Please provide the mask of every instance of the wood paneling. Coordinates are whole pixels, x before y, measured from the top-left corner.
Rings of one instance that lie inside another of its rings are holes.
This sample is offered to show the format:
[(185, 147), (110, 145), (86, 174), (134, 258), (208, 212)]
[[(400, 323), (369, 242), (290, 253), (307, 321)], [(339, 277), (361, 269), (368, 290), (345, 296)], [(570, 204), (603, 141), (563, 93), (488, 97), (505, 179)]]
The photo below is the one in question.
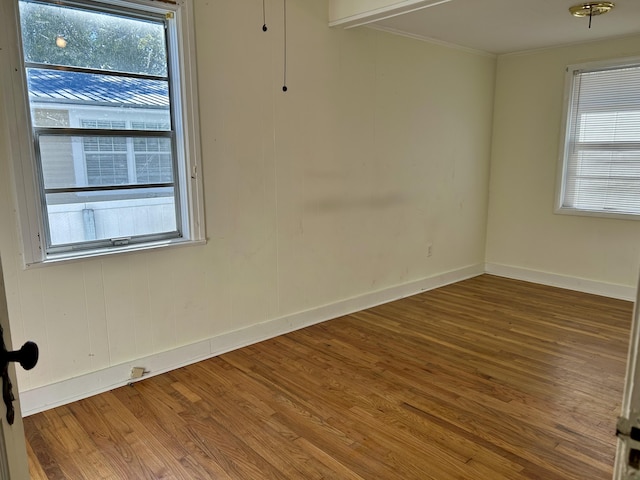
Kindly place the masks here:
[(485, 275), (301, 330), (97, 396), (24, 419), (33, 479), (127, 478), (314, 479), (489, 479), (595, 480), (611, 478), (615, 446), (615, 420), (620, 408), (632, 306), (627, 302)]

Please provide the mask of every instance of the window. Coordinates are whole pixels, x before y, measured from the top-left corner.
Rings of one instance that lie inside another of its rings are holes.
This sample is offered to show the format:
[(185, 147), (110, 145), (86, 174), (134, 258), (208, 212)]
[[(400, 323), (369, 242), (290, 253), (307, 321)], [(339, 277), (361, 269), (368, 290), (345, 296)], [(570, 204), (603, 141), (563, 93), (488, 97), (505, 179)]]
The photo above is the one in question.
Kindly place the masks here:
[(557, 212), (566, 213), (629, 217), (640, 214), (640, 58), (634, 62), (619, 62), (607, 64), (596, 64), (568, 67), (568, 78), (567, 113)]
[[(170, 181), (172, 174), (171, 149), (171, 145), (168, 139), (160, 138), (139, 138), (134, 140), (133, 144), (133, 148), (135, 159), (135, 171), (136, 179), (150, 183), (156, 183)], [(135, 129), (154, 130), (164, 130), (167, 128), (166, 124), (147, 122), (133, 122), (131, 127)]]
[(111, 0), (107, 2), (83, 0), (18, 0), (25, 86), (30, 114), (26, 154), (21, 161), (20, 171), (33, 174), (36, 198), (23, 198), (23, 209), (29, 219), (27, 231), (31, 240), (25, 242), (25, 260), (29, 263), (204, 240), (201, 181), (198, 169), (199, 153), (192, 51), (192, 15), (185, 1)]
[[(153, 184), (158, 183), (168, 183), (172, 181), (173, 172), (172, 163), (172, 146), (169, 138), (143, 138), (83, 137), (84, 160), (86, 168), (87, 182), (91, 185), (141, 183)], [(82, 128), (124, 129), (128, 127), (125, 121), (82, 120)], [(129, 127), (134, 130), (168, 130), (169, 125), (165, 123), (151, 122), (134, 122)]]
[[(129, 183), (127, 161), (127, 142), (125, 137), (114, 138), (110, 137), (88, 137), (83, 137), (83, 143), (87, 182), (90, 185), (116, 185)], [(81, 123), (83, 128), (106, 129), (125, 129), (125, 122), (117, 121), (83, 120)]]

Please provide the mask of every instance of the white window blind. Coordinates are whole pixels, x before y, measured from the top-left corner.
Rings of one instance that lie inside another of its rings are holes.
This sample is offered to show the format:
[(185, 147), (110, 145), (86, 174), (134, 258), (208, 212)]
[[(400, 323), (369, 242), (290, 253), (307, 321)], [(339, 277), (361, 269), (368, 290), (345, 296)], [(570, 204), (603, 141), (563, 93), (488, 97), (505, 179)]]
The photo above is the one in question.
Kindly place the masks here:
[(560, 210), (601, 214), (640, 215), (640, 61), (638, 64), (594, 69), (568, 69), (571, 76), (567, 123), (565, 135), (562, 187), (560, 198)]

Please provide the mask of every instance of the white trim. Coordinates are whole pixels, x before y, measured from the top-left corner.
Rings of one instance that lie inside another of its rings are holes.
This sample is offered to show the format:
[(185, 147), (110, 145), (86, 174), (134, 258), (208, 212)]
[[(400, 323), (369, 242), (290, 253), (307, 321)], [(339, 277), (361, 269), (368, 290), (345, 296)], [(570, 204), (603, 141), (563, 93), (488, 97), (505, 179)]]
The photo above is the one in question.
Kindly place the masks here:
[(339, 26), (347, 29), (369, 24), (374, 22), (379, 21), (431, 7), (450, 2), (452, 0), (406, 0), (390, 5), (367, 11), (330, 21), (328, 27), (335, 27)]
[[(615, 213), (607, 211), (587, 210), (583, 210), (570, 207), (556, 206), (553, 213), (560, 215), (580, 216), (626, 220), (638, 221), (640, 218), (640, 214), (634, 213)], [(562, 194), (557, 188), (557, 196), (561, 199), (558, 201), (562, 201)]]
[(202, 163), (200, 121), (197, 75), (195, 31), (195, 20), (192, 2), (179, 1), (176, 17), (180, 67), (180, 73), (177, 80), (179, 93), (183, 96), (180, 98), (181, 114), (181, 126), (183, 138), (181, 154), (185, 156), (184, 161), (179, 163), (180, 167), (184, 169), (186, 191), (180, 194), (186, 197), (181, 205), (188, 210), (182, 214), (187, 215), (188, 235), (191, 240), (206, 240), (203, 183), (201, 164)]
[(44, 386), (20, 392), (21, 405), (23, 416), (31, 415), (123, 386), (130, 383), (131, 368), (135, 366), (143, 367), (149, 372), (144, 378), (160, 374), (237, 349), (309, 326), (342, 316), (477, 276), (483, 274), (483, 264), (477, 264), (425, 278), (420, 280), (361, 295), (309, 310), (289, 315), (223, 334), (191, 344), (103, 369), (90, 373)]
[(558, 274), (499, 264), (487, 263), (485, 266), (485, 273), (498, 276), (572, 290), (624, 300), (633, 301), (636, 297), (636, 289), (631, 286), (621, 285), (574, 277), (567, 276)]
[(485, 51), (468, 47), (421, 35), (407, 32), (389, 27), (376, 24), (372, 24), (365, 26), (368, 28), (404, 37), (449, 48), (460, 51), (486, 57), (495, 59), (498, 55)]
[(567, 66), (567, 71), (572, 73), (576, 71), (599, 71), (613, 69), (636, 66), (640, 63), (640, 56), (631, 56), (629, 57), (625, 57), (587, 62), (583, 62), (578, 64), (572, 64)]
[(305, 311), (289, 315), (226, 333), (167, 351), (145, 357), (51, 384), (20, 392), (21, 405), (23, 416), (31, 415), (120, 387), (129, 383), (132, 366), (144, 367), (148, 373), (144, 378), (157, 375), (256, 343), (303, 328), (345, 315), (454, 283), (486, 273), (493, 275), (631, 301), (635, 300), (636, 292), (634, 287), (572, 277), (518, 267), (489, 263), (465, 267), (416, 281), (361, 295)]
[[(625, 379), (625, 383), (621, 408), (620, 418), (631, 420), (637, 416), (636, 408), (638, 404), (640, 377), (639, 365), (640, 337), (640, 312), (639, 308), (640, 302), (640, 288), (637, 295), (633, 313)], [(615, 459), (613, 480), (624, 480), (627, 468), (631, 446), (629, 441), (624, 441), (622, 436), (618, 437)]]
[(8, 163), (12, 176), (17, 208), (22, 257), (25, 264), (41, 258), (41, 246), (40, 225), (42, 225), (42, 209), (37, 205), (38, 189), (32, 159), (34, 155), (31, 139), (31, 127), (27, 89), (22, 58), (22, 51), (19, 28), (18, 0), (12, 0), (5, 4), (6, 10), (0, 18), (0, 26), (4, 34), (0, 39), (0, 47), (4, 64), (6, 54), (7, 63), (0, 74), (0, 86), (3, 90), (4, 104), (4, 114), (12, 121), (8, 121), (10, 141), (7, 146), (11, 159)]
[(569, 137), (569, 130), (570, 116), (569, 109), (573, 102), (573, 75), (570, 66), (566, 66), (564, 79), (563, 106), (561, 121), (561, 132), (559, 145), (558, 158), (556, 166), (556, 176), (555, 195), (554, 212), (557, 213), (563, 212), (562, 207), (564, 200), (565, 190), (566, 158), (567, 140)]
[(570, 42), (548, 46), (519, 50), (498, 54), (499, 57), (521, 56), (530, 55), (535, 55), (552, 50), (556, 50), (564, 48), (574, 47), (604, 42), (605, 41), (613, 41), (622, 40), (638, 36), (638, 32), (633, 32), (615, 36)]
[(162, 240), (138, 245), (137, 248), (129, 248), (126, 246), (119, 248), (100, 249), (84, 252), (80, 255), (67, 254), (63, 253), (59, 254), (51, 255), (45, 261), (26, 265), (26, 270), (54, 265), (63, 262), (77, 262), (97, 257), (113, 255), (121, 255), (134, 254), (150, 250), (155, 250), (163, 248), (170, 248), (196, 246), (206, 245), (206, 240), (187, 240), (180, 238), (174, 239)]

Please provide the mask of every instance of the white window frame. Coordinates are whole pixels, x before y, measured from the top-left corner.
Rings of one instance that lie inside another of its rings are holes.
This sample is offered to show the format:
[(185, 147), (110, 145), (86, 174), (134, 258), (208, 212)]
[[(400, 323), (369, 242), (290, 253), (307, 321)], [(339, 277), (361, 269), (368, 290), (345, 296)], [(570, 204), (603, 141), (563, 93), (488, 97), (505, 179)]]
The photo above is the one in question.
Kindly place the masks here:
[(5, 29), (0, 36), (0, 46), (8, 49), (11, 68), (0, 69), (0, 82), (4, 91), (6, 117), (15, 121), (9, 123), (11, 143), (9, 147), (11, 152), (13, 173), (24, 264), (27, 267), (110, 254), (173, 246), (205, 243), (206, 239), (204, 218), (203, 185), (201, 171), (201, 161), (195, 56), (194, 18), (192, 0), (98, 0), (108, 6), (136, 8), (173, 17), (172, 26), (167, 32), (167, 41), (171, 51), (169, 67), (172, 75), (173, 87), (172, 105), (177, 143), (177, 160), (179, 175), (182, 237), (129, 245), (117, 245), (93, 249), (47, 254), (45, 249), (43, 207), (40, 203), (27, 88), (19, 25), (18, 0), (2, 0), (0, 27)]
[(603, 210), (587, 210), (565, 205), (566, 189), (568, 178), (567, 170), (571, 146), (573, 142), (571, 135), (571, 114), (577, 100), (577, 92), (574, 92), (574, 76), (576, 72), (582, 72), (611, 70), (640, 66), (640, 57), (629, 57), (620, 59), (599, 61), (570, 65), (566, 67), (564, 94), (562, 124), (556, 186), (555, 213), (560, 214), (583, 216), (611, 218), (630, 220), (640, 220), (640, 214)]

